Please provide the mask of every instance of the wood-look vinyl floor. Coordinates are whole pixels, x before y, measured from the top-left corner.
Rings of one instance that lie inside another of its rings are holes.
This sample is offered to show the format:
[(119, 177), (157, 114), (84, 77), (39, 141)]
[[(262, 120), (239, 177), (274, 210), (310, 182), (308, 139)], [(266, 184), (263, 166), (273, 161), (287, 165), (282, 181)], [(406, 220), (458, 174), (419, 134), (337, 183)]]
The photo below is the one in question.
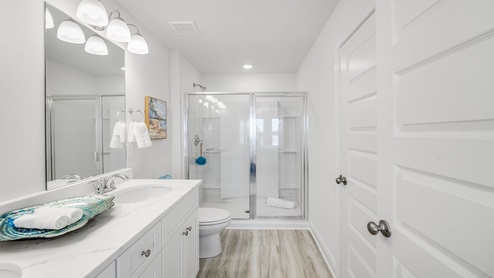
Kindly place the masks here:
[(223, 253), (216, 257), (200, 260), (200, 269), (197, 277), (216, 278), (302, 278), (330, 278), (331, 274), (314, 240), (309, 232), (304, 230), (242, 230), (226, 229), (221, 234)]

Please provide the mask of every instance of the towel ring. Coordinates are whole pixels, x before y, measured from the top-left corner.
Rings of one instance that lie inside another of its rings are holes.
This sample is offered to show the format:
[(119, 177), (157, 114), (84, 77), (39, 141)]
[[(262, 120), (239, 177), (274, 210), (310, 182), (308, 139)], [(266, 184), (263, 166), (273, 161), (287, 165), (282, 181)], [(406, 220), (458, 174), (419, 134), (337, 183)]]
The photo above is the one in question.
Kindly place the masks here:
[[(116, 118), (117, 122), (121, 121), (119, 120), (119, 116), (123, 114), (121, 113), (124, 113), (123, 115), (125, 115), (125, 114), (125, 110), (122, 110), (116, 113)], [(124, 118), (122, 122), (125, 122), (125, 116), (124, 117)]]
[(140, 109), (134, 109), (130, 107), (129, 110), (130, 115), (131, 113), (132, 121), (135, 122), (135, 118), (134, 118), (136, 113), (141, 113), (141, 114), (143, 118), (142, 122), (143, 121), (144, 122), (145, 115), (144, 114)]

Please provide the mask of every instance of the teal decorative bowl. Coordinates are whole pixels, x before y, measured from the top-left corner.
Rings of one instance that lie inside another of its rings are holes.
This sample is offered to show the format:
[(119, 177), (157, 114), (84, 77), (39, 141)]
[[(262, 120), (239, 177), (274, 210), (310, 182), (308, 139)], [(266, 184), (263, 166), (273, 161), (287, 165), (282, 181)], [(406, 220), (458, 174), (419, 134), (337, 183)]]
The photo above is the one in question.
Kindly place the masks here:
[[(114, 204), (113, 202), (114, 196), (91, 195), (89, 196), (85, 196), (59, 200), (40, 205), (16, 210), (8, 212), (0, 216), (0, 241), (8, 241), (24, 239), (39, 238), (50, 238), (59, 236), (78, 229), (87, 224), (87, 222), (99, 214), (111, 208)], [(59, 207), (63, 206), (67, 207), (78, 208), (82, 210), (83, 214), (82, 218), (78, 221), (58, 230), (32, 229), (16, 228), (13, 222), (16, 218), (26, 214), (32, 214), (36, 208), (43, 207), (44, 206), (55, 207)]]

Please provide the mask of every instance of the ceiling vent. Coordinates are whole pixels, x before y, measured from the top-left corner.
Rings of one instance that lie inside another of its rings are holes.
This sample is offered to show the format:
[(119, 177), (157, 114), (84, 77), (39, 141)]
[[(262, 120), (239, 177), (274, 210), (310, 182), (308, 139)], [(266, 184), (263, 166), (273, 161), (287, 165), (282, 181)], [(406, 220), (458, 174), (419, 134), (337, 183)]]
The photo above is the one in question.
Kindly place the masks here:
[(173, 22), (169, 22), (177, 33), (180, 35), (198, 35), (201, 33), (200, 32), (194, 21), (171, 21)]

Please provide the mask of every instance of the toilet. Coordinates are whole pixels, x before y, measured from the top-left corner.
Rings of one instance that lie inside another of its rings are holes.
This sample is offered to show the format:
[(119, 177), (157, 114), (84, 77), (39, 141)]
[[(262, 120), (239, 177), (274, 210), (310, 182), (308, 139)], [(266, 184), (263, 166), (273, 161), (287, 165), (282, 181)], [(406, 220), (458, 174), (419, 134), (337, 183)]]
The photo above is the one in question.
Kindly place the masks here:
[(222, 248), (221, 244), (220, 233), (230, 224), (231, 220), (231, 216), (229, 211), (221, 209), (213, 208), (199, 208), (199, 257), (202, 258), (207, 258), (214, 257), (218, 255), (222, 252)]

